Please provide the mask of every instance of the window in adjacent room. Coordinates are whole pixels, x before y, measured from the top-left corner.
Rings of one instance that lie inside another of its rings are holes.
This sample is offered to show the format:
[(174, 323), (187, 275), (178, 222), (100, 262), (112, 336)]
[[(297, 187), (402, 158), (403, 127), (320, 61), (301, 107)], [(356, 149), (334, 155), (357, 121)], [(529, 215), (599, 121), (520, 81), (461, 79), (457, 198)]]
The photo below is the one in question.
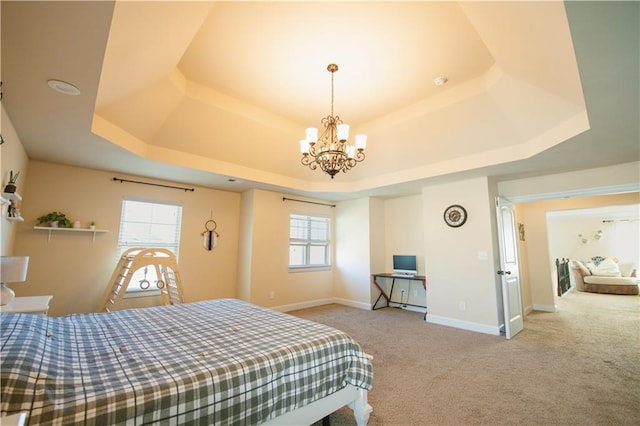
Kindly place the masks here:
[[(178, 259), (178, 251), (180, 240), (180, 234), (182, 207), (174, 204), (159, 203), (130, 200), (123, 200), (118, 241), (118, 260), (125, 251), (131, 248), (165, 248), (172, 252)], [(127, 293), (141, 292), (139, 282), (144, 279), (144, 269), (139, 269), (133, 276), (127, 289)], [(148, 267), (146, 279), (153, 285), (157, 279), (154, 267)], [(155, 295), (159, 292), (145, 291), (143, 295)]]
[(294, 214), (290, 214), (290, 221), (289, 267), (293, 269), (299, 268), (322, 267), (327, 267), (331, 265), (330, 258), (330, 221), (329, 217)]

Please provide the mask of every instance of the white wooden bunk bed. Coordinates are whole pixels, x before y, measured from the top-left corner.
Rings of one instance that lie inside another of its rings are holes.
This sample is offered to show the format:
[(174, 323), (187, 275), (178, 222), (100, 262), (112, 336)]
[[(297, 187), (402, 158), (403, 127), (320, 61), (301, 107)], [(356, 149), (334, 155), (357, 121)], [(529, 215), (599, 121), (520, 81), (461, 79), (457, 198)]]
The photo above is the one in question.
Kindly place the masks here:
[(354, 409), (357, 425), (365, 425), (372, 410), (367, 401), (367, 392), (372, 386), (373, 375), (371, 362), (358, 343), (342, 332), (327, 326), (233, 299), (221, 299), (201, 302), (91, 314), (76, 314), (58, 318), (23, 314), (1, 314), (1, 376), (0, 415), (6, 416), (27, 412), (26, 424), (125, 424), (129, 425), (166, 424), (249, 425), (260, 424), (310, 424), (347, 405)]

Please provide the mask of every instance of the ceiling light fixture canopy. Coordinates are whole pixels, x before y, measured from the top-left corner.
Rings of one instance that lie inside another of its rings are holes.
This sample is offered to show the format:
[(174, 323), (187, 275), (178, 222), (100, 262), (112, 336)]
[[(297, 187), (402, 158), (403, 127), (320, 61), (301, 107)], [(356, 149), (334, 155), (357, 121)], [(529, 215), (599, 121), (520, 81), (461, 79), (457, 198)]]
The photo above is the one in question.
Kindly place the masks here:
[(318, 128), (306, 128), (306, 138), (300, 141), (300, 149), (302, 154), (301, 163), (313, 170), (319, 168), (333, 178), (339, 171), (346, 172), (365, 159), (364, 150), (366, 146), (367, 135), (361, 134), (355, 135), (355, 145), (348, 144), (349, 125), (343, 123), (339, 116), (334, 115), (334, 74), (338, 69), (337, 64), (329, 64), (327, 69), (331, 74), (331, 114), (321, 120), (324, 130), (318, 138)]

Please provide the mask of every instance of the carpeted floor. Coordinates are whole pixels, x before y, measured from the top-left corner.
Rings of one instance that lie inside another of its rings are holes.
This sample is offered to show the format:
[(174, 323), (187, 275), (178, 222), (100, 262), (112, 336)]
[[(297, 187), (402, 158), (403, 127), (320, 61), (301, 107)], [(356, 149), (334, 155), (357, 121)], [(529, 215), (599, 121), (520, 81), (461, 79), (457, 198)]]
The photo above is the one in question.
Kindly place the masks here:
[[(368, 311), (337, 305), (328, 305), (289, 313), (344, 330), (357, 340), (374, 359), (374, 388), (369, 394), (369, 403), (374, 407), (368, 425), (640, 425), (640, 298), (636, 296), (622, 296), (572, 292), (558, 300), (559, 313), (533, 312), (525, 318), (525, 329), (512, 340), (423, 322), (422, 314), (395, 308)], [(331, 415), (331, 425), (355, 425), (351, 410), (344, 408)]]

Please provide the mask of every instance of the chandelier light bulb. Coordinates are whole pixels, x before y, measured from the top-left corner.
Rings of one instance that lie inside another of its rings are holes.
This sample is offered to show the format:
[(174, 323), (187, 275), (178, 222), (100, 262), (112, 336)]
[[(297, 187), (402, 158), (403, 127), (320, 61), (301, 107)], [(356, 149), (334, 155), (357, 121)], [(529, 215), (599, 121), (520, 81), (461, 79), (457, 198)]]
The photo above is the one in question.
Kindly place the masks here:
[(348, 145), (347, 150), (348, 158), (350, 158), (351, 159), (355, 157), (356, 147), (352, 145)]
[(364, 150), (366, 147), (367, 136), (363, 134), (357, 134), (355, 137), (355, 148), (357, 149)]
[(306, 139), (309, 143), (313, 143), (317, 142), (318, 138), (318, 129), (316, 128), (307, 128), (305, 132), (306, 134)]
[(349, 125), (345, 124), (341, 124), (337, 126), (338, 139), (340, 142), (344, 142), (348, 139), (349, 131)]

